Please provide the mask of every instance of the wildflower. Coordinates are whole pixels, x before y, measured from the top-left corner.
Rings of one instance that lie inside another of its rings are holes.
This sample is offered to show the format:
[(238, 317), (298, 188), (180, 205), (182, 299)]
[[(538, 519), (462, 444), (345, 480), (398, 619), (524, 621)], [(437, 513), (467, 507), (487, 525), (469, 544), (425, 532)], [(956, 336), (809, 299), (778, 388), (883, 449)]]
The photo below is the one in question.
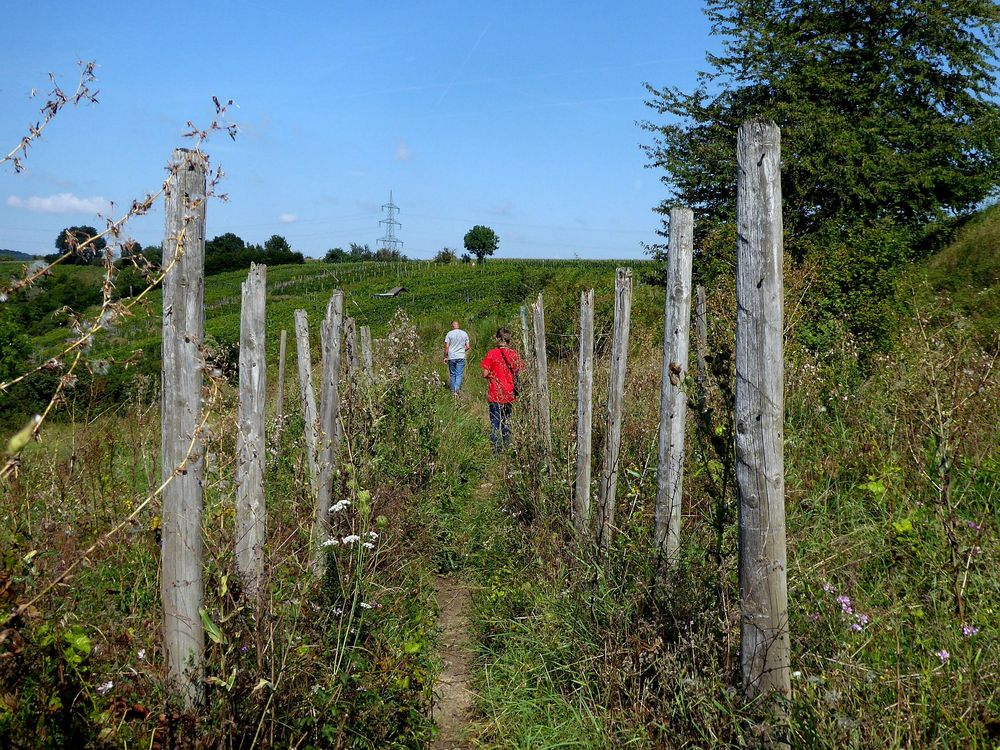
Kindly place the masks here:
[(976, 635), (979, 631), (978, 627), (971, 625), (967, 625), (963, 624), (962, 629), (963, 636), (966, 638), (969, 638)]
[(331, 538), (324, 541), (321, 546), (326, 547), (335, 546), (340, 544), (339, 540)]
[(822, 588), (825, 593), (835, 593), (835, 588), (830, 582), (824, 583)]
[(139, 649), (137, 656), (139, 660), (143, 660), (145, 656), (146, 652), (145, 649)]
[(802, 672), (797, 670), (791, 673), (792, 678), (798, 679), (802, 677)]
[(343, 499), (334, 504), (330, 509), (330, 513), (337, 513), (342, 511), (351, 505), (351, 503), (349, 500)]
[(96, 688), (97, 692), (101, 695), (103, 695), (110, 691), (114, 685), (113, 681), (109, 680), (107, 682), (103, 683)]
[(948, 651), (944, 649), (939, 649), (941, 650), (935, 652), (935, 654), (940, 660), (943, 665), (950, 659), (950, 655)]
[(341, 538), (342, 543), (346, 545), (354, 544), (360, 540), (360, 536), (353, 534)]
[(375, 548), (375, 545), (371, 542), (364, 542), (363, 547), (370, 550)]
[(361, 602), (363, 603), (360, 603), (360, 607), (363, 609), (372, 609), (374, 605), (365, 602)]
[(374, 541), (374, 540), (378, 540), (379, 536), (376, 532), (370, 530), (369, 535), (370, 539)]
[(981, 525), (974, 521), (970, 520), (966, 520), (965, 523), (968, 528), (972, 530), (977, 532), (981, 530)]
[(841, 605), (842, 611), (847, 614), (852, 614), (853, 611), (850, 597), (845, 595), (841, 595), (836, 598), (837, 603)]

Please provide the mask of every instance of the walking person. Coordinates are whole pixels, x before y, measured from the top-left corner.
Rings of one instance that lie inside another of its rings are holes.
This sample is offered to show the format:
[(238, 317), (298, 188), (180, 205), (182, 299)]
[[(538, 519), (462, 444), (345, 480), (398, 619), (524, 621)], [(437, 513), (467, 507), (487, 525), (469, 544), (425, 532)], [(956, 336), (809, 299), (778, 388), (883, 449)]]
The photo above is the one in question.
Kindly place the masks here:
[(452, 328), (446, 335), (444, 341), (444, 359), (448, 366), (449, 372), (449, 383), (452, 393), (457, 397), (461, 388), (466, 360), (466, 353), (471, 347), (469, 336), (460, 326), (459, 321), (452, 321)]
[(511, 334), (508, 329), (501, 327), (496, 334), (497, 347), (488, 351), (481, 363), (483, 377), (488, 380), (488, 391), (487, 396), (491, 426), (491, 442), (496, 453), (508, 445), (510, 438), (510, 419), (512, 408), (517, 396), (516, 375), (523, 367), (516, 351), (510, 347)]

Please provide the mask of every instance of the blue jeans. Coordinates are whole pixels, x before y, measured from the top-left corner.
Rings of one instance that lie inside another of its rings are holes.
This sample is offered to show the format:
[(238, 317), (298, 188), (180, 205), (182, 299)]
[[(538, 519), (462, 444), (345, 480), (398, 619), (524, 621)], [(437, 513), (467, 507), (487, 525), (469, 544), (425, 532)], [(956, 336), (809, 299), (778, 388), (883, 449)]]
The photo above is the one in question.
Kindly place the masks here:
[(454, 393), (458, 393), (462, 383), (466, 359), (448, 359), (447, 364), (448, 364), (450, 379), (450, 388)]
[(491, 442), (495, 452), (508, 445), (510, 441), (510, 419), (512, 408), (512, 404), (504, 404), (489, 402), (489, 414), (491, 425)]

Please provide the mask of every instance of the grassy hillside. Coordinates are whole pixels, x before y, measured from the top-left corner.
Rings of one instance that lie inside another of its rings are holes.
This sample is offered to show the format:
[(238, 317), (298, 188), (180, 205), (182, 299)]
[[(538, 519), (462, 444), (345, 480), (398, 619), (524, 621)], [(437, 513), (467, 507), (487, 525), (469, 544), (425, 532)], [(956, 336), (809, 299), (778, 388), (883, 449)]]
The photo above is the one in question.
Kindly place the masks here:
[[(27, 746), (164, 746), (426, 747), (434, 729), (427, 715), (437, 663), (430, 578), (441, 571), (458, 575), (473, 588), (478, 714), (470, 730), (479, 747), (749, 747), (775, 732), (796, 747), (994, 747), (1000, 735), (1000, 543), (1000, 437), (997, 350), (997, 211), (967, 226), (954, 245), (902, 279), (893, 347), (865, 362), (849, 337), (819, 352), (795, 343), (810, 284), (789, 266), (787, 281), (786, 472), (793, 691), (785, 724), (740, 696), (736, 517), (730, 413), (735, 299), (726, 282), (708, 290), (711, 369), (704, 401), (692, 402), (687, 439), (682, 564), (667, 586), (656, 577), (652, 556), (663, 291), (640, 283), (634, 291), (616, 539), (607, 561), (573, 544), (567, 519), (573, 469), (578, 291), (596, 288), (598, 360), (595, 372), (594, 471), (599, 476), (615, 263), (495, 261), (479, 266), (309, 264), (270, 271), (267, 327), (272, 376), (280, 329), (291, 330), (294, 309), (309, 311), (315, 357), (319, 322), (331, 289), (343, 288), (347, 312), (374, 330), (379, 379), (345, 407), (346, 464), (335, 491), (354, 505), (336, 520), (338, 535), (375, 533), (373, 548), (337, 549), (339, 577), (316, 587), (304, 570), (310, 502), (294, 373), (286, 396), (292, 415), (268, 464), (268, 603), (256, 609), (241, 598), (231, 555), (235, 392), (225, 379), (211, 381), (206, 508), (206, 614), (222, 634), (208, 643), (206, 707), (196, 716), (165, 709), (157, 605), (158, 498), (142, 505), (159, 476), (156, 392), (136, 387), (135, 372), (158, 370), (158, 301), (100, 338), (87, 359), (116, 361), (128, 394), (112, 412), (88, 406), (92, 394), (80, 389), (67, 400), (64, 423), (47, 423), (40, 442), (24, 452), (20, 473), (0, 490), (0, 602), (5, 610), (31, 598), (96, 544), (64, 582), (32, 603), (0, 644), (0, 744), (13, 738)], [(478, 358), (498, 325), (511, 325), (519, 342), (518, 308), (542, 292), (546, 302), (555, 469), (543, 471), (528, 403), (516, 408), (513, 450), (498, 458), (490, 453), (483, 381), (472, 367), (458, 403), (442, 387), (441, 339), (454, 317), (467, 326)], [(238, 339), (239, 272), (208, 279), (206, 330), (217, 345), (231, 347)], [(61, 330), (33, 339), (38, 353), (53, 353), (67, 333)], [(408, 290), (395, 300), (371, 296), (399, 284)]]

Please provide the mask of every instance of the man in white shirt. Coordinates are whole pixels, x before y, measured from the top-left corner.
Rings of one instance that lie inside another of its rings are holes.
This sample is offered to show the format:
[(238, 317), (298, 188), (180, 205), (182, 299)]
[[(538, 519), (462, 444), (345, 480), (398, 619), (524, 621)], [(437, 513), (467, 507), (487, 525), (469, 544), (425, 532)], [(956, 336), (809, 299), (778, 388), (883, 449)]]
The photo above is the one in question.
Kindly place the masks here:
[(458, 321), (453, 321), (451, 330), (446, 334), (444, 342), (444, 358), (449, 368), (450, 384), (451, 391), (457, 398), (459, 394), (466, 362), (466, 352), (471, 348), (469, 336), (465, 331), (461, 329)]

